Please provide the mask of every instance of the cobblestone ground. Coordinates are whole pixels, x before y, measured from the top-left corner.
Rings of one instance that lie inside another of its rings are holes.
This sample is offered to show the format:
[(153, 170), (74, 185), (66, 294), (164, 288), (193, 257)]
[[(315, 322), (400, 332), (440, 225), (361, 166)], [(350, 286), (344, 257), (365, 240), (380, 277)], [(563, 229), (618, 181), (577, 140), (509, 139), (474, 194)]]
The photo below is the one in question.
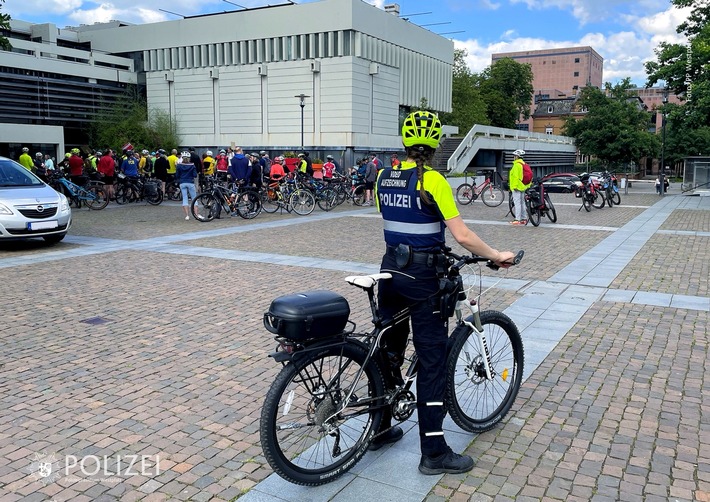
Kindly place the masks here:
[[(298, 267), (299, 260), (317, 258), (376, 265), (382, 253), (381, 223), (372, 210), (343, 207), (319, 221), (291, 215), (261, 215), (251, 222), (234, 217), (204, 224), (182, 219), (179, 205), (117, 207), (112, 204), (104, 211), (77, 210), (70, 235), (87, 239), (46, 247), (41, 242), (0, 244), (0, 264), (5, 297), (0, 307), (0, 491), (1, 501), (180, 500), (234, 500), (271, 474), (258, 442), (259, 410), (267, 389), (280, 367), (267, 356), (275, 344), (262, 325), (262, 315), (273, 297), (297, 291), (328, 288), (346, 296), (359, 326), (368, 326), (366, 298), (342, 281), (347, 272)], [(513, 410), (502, 425), (475, 438), (467, 450), (478, 462), (469, 474), (444, 476), (426, 500), (710, 500), (705, 368), (708, 354), (707, 312), (597, 301), (526, 381)], [(505, 279), (544, 280), (580, 256), (659, 199), (646, 193), (624, 197), (625, 206), (580, 212), (573, 196), (555, 193), (559, 222), (535, 228), (506, 226), (505, 208), (487, 208), (477, 201), (462, 211), (480, 235), (500, 248), (526, 249), (525, 265), (509, 271)], [(707, 296), (707, 237), (658, 232), (611, 287)], [(228, 260), (185, 254), (195, 248), (294, 256), (293, 265)], [(708, 212), (674, 211), (662, 230), (708, 232)], [(118, 455), (160, 457), (160, 468), (135, 475), (114, 475)], [(89, 475), (77, 465), (64, 469), (67, 458), (106, 457), (107, 471)], [(517, 292), (493, 288), (483, 306), (503, 310), (521, 296)], [(41, 462), (52, 464), (58, 479), (40, 475)], [(112, 239), (117, 248), (103, 247), (97, 239)], [(213, 235), (215, 231), (232, 229), (240, 233)], [(169, 243), (157, 245), (155, 239), (167, 236)], [(671, 258), (687, 245), (683, 258)], [(658, 271), (664, 271), (666, 282), (657, 280)]]

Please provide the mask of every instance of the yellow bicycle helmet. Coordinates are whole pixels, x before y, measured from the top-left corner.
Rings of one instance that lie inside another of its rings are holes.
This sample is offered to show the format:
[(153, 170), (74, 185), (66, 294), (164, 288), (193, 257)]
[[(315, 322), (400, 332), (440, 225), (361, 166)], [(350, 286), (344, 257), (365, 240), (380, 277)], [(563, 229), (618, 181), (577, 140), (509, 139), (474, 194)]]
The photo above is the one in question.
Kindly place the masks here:
[(402, 128), (402, 133), (403, 143), (405, 147), (409, 147), (417, 145), (422, 146), (427, 146), (436, 149), (439, 145), (442, 132), (442, 126), (441, 122), (436, 114), (426, 111), (415, 111), (405, 118)]

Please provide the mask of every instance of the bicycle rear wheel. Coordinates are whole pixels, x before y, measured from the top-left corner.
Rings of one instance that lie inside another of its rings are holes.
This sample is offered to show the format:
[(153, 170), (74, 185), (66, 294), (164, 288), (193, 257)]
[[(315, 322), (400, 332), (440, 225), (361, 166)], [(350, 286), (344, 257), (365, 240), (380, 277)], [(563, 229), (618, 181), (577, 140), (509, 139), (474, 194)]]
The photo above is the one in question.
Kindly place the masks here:
[(282, 369), (268, 391), (261, 413), (260, 438), (265, 457), (275, 472), (288, 481), (302, 485), (315, 486), (327, 483), (344, 474), (362, 457), (379, 426), (383, 411), (370, 403), (361, 403), (362, 400), (384, 395), (384, 384), (380, 369), (372, 360), (364, 369), (359, 380), (355, 381), (355, 376), (363, 366), (368, 353), (355, 343), (325, 349), (296, 357)]
[(487, 206), (492, 207), (496, 207), (502, 204), (505, 199), (505, 195), (503, 190), (501, 188), (490, 185), (481, 192), (480, 196), (483, 202)]
[(179, 185), (173, 182), (169, 182), (171, 183), (166, 183), (165, 194), (168, 200), (177, 201), (182, 199), (181, 189), (180, 189)]
[(262, 197), (262, 209), (267, 213), (274, 213), (278, 210), (280, 206), (279, 202), (280, 198), (280, 194), (277, 188), (270, 188), (272, 187), (266, 189)]
[(157, 205), (161, 204), (164, 198), (163, 192), (159, 187), (154, 194), (150, 195), (146, 194), (145, 198), (148, 203), (152, 205)]
[(104, 190), (101, 186), (94, 185), (87, 188), (87, 192), (89, 192), (88, 198), (85, 201), (86, 206), (93, 210), (100, 210), (104, 208), (108, 205), (109, 201)]
[(354, 204), (360, 207), (364, 203), (365, 199), (365, 185), (358, 185), (352, 192), (351, 196)]
[(199, 194), (192, 202), (191, 207), (191, 213), (196, 220), (203, 222), (208, 222), (213, 220), (217, 216), (221, 209), (220, 204), (211, 194)]
[(469, 205), (473, 200), (473, 189), (472, 185), (467, 183), (463, 183), (457, 188), (456, 193), (456, 198), (459, 203), (463, 205)]
[(456, 327), (451, 336), (451, 345), (447, 359), (446, 405), (453, 421), (466, 431), (480, 433), (491, 429), (504, 418), (512, 406), (521, 387), (524, 361), (524, 350), (522, 340), (515, 324), (507, 315), (496, 311), (485, 311), (480, 313), (481, 322), (489, 351), (491, 379), (487, 379), (483, 360), (485, 356), (481, 348), (477, 333), (467, 326), (463, 325)]
[(245, 219), (252, 219), (259, 215), (262, 209), (261, 198), (257, 192), (249, 190), (244, 192), (237, 196), (235, 203), (236, 207), (235, 210), (239, 216)]

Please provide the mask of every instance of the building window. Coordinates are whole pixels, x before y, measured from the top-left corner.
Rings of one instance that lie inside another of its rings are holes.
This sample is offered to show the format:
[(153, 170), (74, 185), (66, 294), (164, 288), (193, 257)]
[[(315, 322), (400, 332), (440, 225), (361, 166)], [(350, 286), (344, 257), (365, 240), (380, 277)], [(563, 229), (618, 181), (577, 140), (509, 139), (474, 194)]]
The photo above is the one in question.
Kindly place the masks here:
[(516, 129), (522, 131), (529, 131), (529, 124), (516, 124)]
[(547, 112), (549, 113), (553, 113), (554, 109), (554, 108), (551, 104), (549, 107), (548, 105)]
[(573, 75), (575, 77), (579, 77), (579, 72), (577, 71), (575, 71)]
[(580, 58), (575, 58), (574, 61), (574, 63), (580, 63)]
[(553, 135), (554, 131), (554, 127), (549, 125), (545, 127), (545, 134), (549, 135)]

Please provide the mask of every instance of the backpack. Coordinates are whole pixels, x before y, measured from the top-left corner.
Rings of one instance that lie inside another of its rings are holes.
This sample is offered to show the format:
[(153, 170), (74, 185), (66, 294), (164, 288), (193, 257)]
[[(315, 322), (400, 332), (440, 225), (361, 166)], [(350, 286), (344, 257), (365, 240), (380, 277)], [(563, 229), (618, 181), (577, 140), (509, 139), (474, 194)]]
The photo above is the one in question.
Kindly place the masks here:
[(531, 183), (533, 178), (533, 173), (531, 168), (529, 164), (525, 163), (523, 163), (522, 173), (522, 182), (525, 186)]

